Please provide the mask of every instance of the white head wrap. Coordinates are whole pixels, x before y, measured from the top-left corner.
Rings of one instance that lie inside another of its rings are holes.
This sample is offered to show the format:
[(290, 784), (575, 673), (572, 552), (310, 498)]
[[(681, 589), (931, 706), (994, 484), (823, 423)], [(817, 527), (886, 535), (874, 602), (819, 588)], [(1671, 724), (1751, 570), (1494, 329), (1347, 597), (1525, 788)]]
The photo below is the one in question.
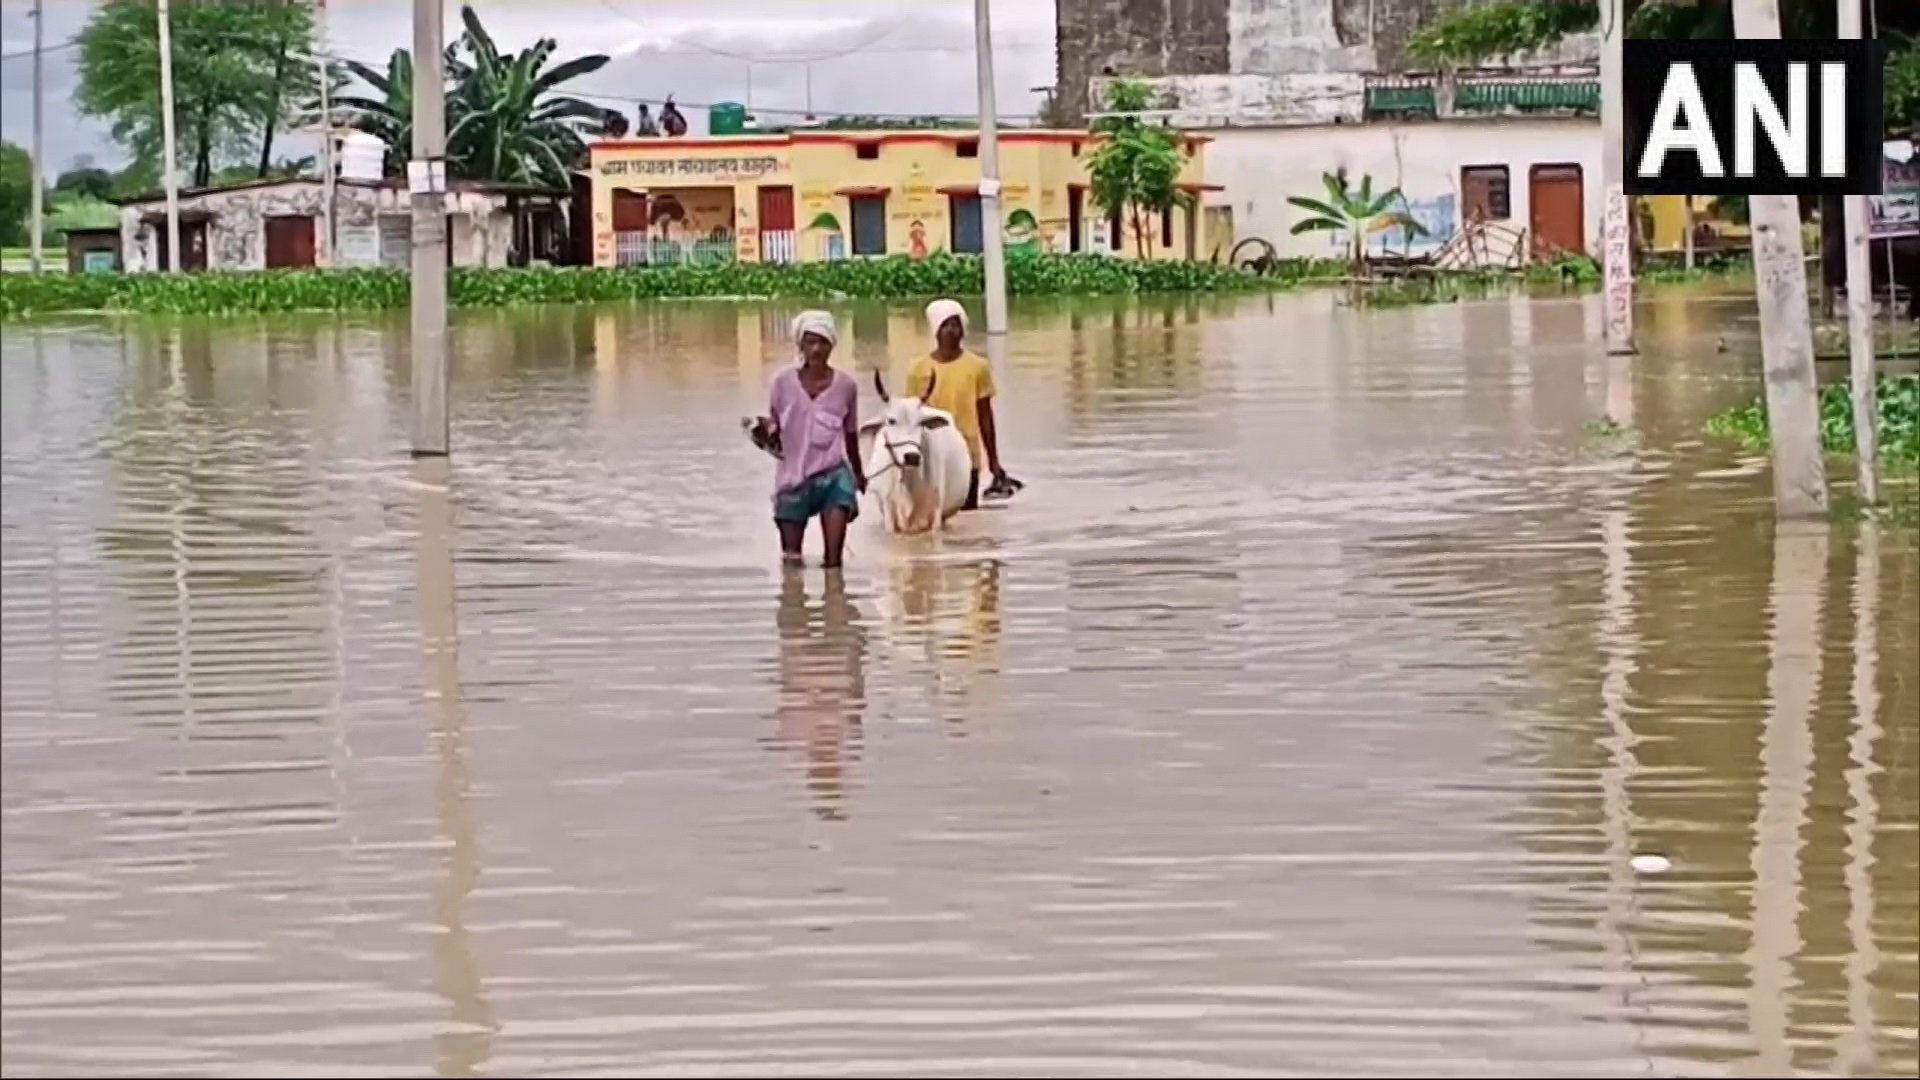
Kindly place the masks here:
[(837, 329), (833, 318), (830, 313), (822, 310), (808, 310), (802, 312), (793, 319), (791, 326), (793, 343), (797, 348), (803, 335), (810, 333), (822, 337), (831, 345), (837, 345)]
[(967, 316), (964, 307), (957, 301), (950, 299), (939, 299), (930, 303), (925, 310), (930, 335), (937, 339), (939, 330), (948, 319), (959, 317), (963, 332), (967, 327)]

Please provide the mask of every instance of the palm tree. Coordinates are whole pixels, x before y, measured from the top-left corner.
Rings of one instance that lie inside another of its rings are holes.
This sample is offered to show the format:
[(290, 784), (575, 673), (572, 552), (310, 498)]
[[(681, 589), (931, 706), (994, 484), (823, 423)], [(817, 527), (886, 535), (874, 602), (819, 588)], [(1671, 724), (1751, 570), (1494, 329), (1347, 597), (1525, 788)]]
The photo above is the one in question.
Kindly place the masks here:
[(1343, 168), (1334, 173), (1322, 174), (1328, 194), (1326, 201), (1305, 197), (1289, 197), (1288, 203), (1313, 215), (1293, 224), (1289, 232), (1294, 236), (1313, 231), (1341, 232), (1347, 236), (1349, 265), (1356, 270), (1364, 270), (1366, 258), (1365, 246), (1367, 236), (1398, 226), (1409, 237), (1426, 235), (1425, 228), (1407, 212), (1401, 191), (1397, 186), (1376, 197), (1372, 194), (1372, 177), (1364, 174), (1358, 192), (1352, 191)]
[[(542, 39), (520, 53), (502, 54), (470, 6), (462, 9), (464, 34), (447, 48), (444, 63), (449, 84), (446, 99), (448, 125), (447, 154), (450, 174), (459, 178), (567, 187), (569, 172), (585, 161), (584, 134), (606, 131), (610, 111), (579, 99), (551, 93), (560, 84), (603, 67), (610, 58), (600, 54), (578, 57), (543, 71), (558, 46), (552, 38)], [(414, 68), (409, 50), (395, 49), (383, 71), (349, 60), (346, 67), (378, 96), (342, 96), (336, 104), (354, 114), (353, 126), (385, 142), (387, 174), (403, 175), (410, 156)]]

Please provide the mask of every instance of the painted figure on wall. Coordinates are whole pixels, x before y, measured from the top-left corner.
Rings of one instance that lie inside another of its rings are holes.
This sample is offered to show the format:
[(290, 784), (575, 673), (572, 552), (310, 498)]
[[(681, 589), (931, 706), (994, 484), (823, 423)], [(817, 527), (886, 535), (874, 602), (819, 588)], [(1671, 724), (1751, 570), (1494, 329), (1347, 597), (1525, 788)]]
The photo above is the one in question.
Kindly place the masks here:
[(917, 260), (924, 259), (928, 252), (926, 243), (924, 222), (916, 219), (911, 222), (909, 229), (909, 253), (911, 258)]
[(685, 239), (687, 215), (685, 209), (675, 195), (658, 195), (652, 200), (650, 208), (650, 223), (657, 232), (658, 238), (671, 242), (679, 242)]

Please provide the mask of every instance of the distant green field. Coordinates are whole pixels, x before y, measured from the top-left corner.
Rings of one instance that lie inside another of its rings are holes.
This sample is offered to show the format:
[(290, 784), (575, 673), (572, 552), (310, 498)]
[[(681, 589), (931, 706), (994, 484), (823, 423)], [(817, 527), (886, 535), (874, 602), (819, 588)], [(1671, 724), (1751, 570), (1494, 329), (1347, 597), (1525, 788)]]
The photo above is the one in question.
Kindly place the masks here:
[[(31, 270), (31, 250), (25, 247), (0, 247), (0, 272), (13, 273), (25, 273)], [(67, 268), (67, 257), (65, 247), (50, 246), (43, 249), (43, 267), (46, 271), (64, 273)]]

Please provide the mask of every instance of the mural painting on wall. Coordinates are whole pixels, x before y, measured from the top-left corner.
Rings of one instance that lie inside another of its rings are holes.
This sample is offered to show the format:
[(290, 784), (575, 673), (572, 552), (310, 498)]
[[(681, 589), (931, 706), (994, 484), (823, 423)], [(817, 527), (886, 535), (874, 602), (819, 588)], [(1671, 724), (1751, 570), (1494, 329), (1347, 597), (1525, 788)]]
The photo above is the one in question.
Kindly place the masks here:
[(819, 258), (831, 261), (841, 259), (844, 254), (844, 238), (840, 224), (836, 216), (829, 212), (821, 211), (810, 219), (805, 231), (809, 236)]
[(654, 194), (649, 201), (649, 225), (653, 243), (675, 249), (656, 256), (661, 262), (681, 253), (711, 257), (731, 256), (735, 253), (734, 210), (731, 189), (684, 189)]
[(1040, 245), (1040, 231), (1038, 223), (1032, 212), (1022, 207), (1014, 209), (1008, 214), (1003, 234), (1006, 247), (1010, 250), (1037, 250)]
[(916, 260), (924, 259), (928, 253), (925, 225), (922, 221), (915, 219), (909, 225), (909, 257)]
[[(1450, 193), (1405, 199), (1404, 211), (1423, 228), (1425, 235), (1409, 236), (1406, 230), (1398, 227), (1389, 228), (1369, 237), (1367, 248), (1370, 254), (1403, 253), (1417, 253), (1434, 250), (1444, 245), (1455, 234), (1456, 196)], [(1344, 246), (1346, 240), (1339, 233), (1329, 234), (1335, 246)]]

